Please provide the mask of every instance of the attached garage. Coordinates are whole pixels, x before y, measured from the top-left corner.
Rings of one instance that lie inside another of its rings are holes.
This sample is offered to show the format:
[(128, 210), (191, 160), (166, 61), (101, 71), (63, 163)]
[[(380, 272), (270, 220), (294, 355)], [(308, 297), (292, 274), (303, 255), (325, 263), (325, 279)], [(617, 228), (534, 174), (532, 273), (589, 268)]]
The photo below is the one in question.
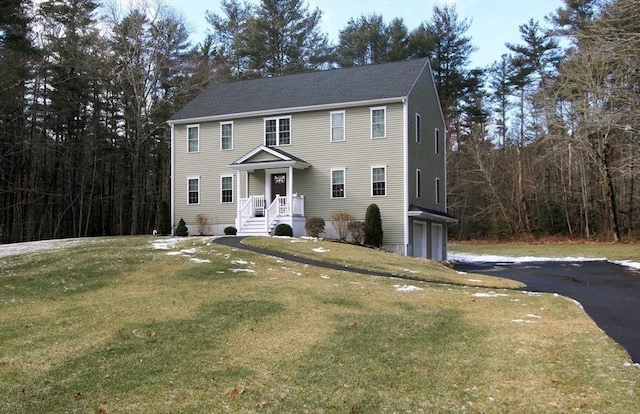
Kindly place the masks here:
[(410, 233), (408, 254), (414, 257), (419, 257), (439, 261), (443, 261), (447, 259), (447, 225), (455, 223), (458, 220), (446, 213), (412, 206), (409, 211)]

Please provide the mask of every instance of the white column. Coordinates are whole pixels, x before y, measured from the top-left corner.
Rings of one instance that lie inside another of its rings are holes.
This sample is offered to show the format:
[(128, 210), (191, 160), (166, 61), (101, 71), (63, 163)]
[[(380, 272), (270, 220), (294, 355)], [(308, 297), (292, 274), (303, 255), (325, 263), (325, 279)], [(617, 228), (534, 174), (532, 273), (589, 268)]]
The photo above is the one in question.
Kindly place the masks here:
[(289, 165), (289, 179), (287, 185), (288, 186), (287, 193), (287, 198), (289, 214), (291, 217), (293, 214), (293, 167)]

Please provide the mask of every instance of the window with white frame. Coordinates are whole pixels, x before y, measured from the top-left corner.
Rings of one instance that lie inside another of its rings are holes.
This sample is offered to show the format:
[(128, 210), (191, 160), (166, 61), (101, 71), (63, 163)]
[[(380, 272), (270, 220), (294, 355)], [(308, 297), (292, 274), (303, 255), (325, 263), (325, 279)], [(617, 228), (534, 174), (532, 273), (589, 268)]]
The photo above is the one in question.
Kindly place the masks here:
[(435, 195), (435, 200), (438, 205), (440, 202), (440, 179), (438, 178), (436, 178), (435, 187), (436, 194)]
[(199, 186), (200, 178), (198, 177), (189, 177), (187, 180), (187, 188), (188, 204), (199, 204), (199, 194), (200, 190)]
[(233, 176), (221, 176), (221, 203), (233, 203)]
[(199, 152), (199, 125), (187, 125), (187, 130), (188, 152)]
[(386, 138), (386, 108), (382, 107), (380, 108), (371, 108), (371, 138)]
[(421, 142), (421, 118), (420, 114), (416, 113), (415, 128), (416, 137), (415, 138), (416, 142), (419, 143)]
[(386, 183), (387, 179), (386, 174), (386, 167), (382, 166), (378, 167), (372, 167), (372, 196), (386, 196)]
[(331, 198), (346, 198), (345, 185), (345, 169), (335, 169), (331, 171)]
[(331, 124), (331, 142), (338, 142), (345, 141), (345, 111), (338, 112), (330, 112)]
[(265, 146), (270, 146), (291, 145), (291, 117), (282, 117), (280, 118), (271, 118), (265, 119)]
[(416, 198), (421, 198), (421, 171), (420, 169), (416, 169)]
[(440, 150), (440, 138), (439, 129), (437, 128), (435, 128), (434, 135), (434, 142), (435, 154), (439, 154)]
[(221, 150), (233, 150), (233, 122), (220, 122), (221, 146)]

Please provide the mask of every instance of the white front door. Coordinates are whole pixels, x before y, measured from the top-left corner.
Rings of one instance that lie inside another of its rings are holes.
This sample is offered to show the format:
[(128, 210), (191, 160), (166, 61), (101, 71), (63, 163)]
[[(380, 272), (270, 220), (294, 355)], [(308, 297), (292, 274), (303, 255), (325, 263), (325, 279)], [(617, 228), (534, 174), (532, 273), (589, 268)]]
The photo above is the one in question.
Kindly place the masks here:
[(443, 259), (443, 225), (441, 224), (431, 223), (431, 260), (442, 261)]
[(425, 222), (413, 221), (413, 256), (416, 257), (427, 258), (427, 227)]

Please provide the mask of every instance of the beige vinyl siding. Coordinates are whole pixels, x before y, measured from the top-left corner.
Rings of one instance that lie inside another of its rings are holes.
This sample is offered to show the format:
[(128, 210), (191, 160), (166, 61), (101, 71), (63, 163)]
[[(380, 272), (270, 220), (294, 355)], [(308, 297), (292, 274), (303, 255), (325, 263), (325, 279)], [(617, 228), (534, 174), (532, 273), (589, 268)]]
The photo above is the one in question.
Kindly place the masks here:
[[(312, 167), (302, 170), (293, 169), (293, 191), (305, 197), (305, 217), (319, 216), (328, 221), (334, 211), (348, 211), (358, 219), (364, 220), (367, 207), (374, 202), (379, 206), (382, 217), (385, 245), (403, 245), (404, 206), (403, 145), (404, 130), (403, 119), (403, 104), (399, 102), (375, 107), (386, 106), (386, 138), (371, 139), (371, 106), (345, 108), (345, 121), (346, 141), (330, 142), (330, 110), (287, 114), (291, 116), (291, 145), (282, 146), (281, 149), (309, 163)], [(221, 225), (234, 225), (237, 208), (236, 203), (224, 204), (220, 202), (220, 176), (234, 174), (234, 200), (245, 196), (247, 174), (241, 171), (241, 194), (237, 194), (237, 172), (227, 166), (264, 142), (264, 117), (229, 120), (234, 122), (234, 143), (233, 150), (220, 151), (220, 121), (200, 123), (200, 152), (190, 154), (186, 152), (186, 125), (175, 125), (175, 223), (182, 217), (189, 224), (194, 224), (196, 214), (205, 214)], [(387, 174), (387, 196), (371, 197), (371, 166), (385, 166)], [(331, 199), (331, 170), (345, 168), (346, 198)], [(200, 176), (200, 204), (196, 206), (186, 204), (187, 176)], [(249, 194), (265, 194), (265, 174), (263, 169), (249, 173)], [(260, 154), (252, 161), (273, 159), (270, 155)]]
[[(435, 97), (436, 93), (433, 83), (425, 71), (416, 83), (409, 97), (408, 106), (408, 115), (409, 119), (408, 128), (408, 150), (409, 154), (408, 167), (408, 186), (409, 204), (445, 212), (446, 187), (445, 182), (445, 160), (444, 125), (442, 121), (439, 104), (436, 99), (425, 99), (425, 97)], [(416, 112), (421, 115), (421, 142), (417, 143), (415, 139), (416, 130), (415, 119)], [(416, 169), (420, 169), (422, 185), (421, 198), (416, 198)], [(435, 128), (440, 129), (440, 149), (439, 154), (435, 154), (434, 135)], [(436, 204), (435, 189), (436, 177), (440, 178), (440, 203)]]

